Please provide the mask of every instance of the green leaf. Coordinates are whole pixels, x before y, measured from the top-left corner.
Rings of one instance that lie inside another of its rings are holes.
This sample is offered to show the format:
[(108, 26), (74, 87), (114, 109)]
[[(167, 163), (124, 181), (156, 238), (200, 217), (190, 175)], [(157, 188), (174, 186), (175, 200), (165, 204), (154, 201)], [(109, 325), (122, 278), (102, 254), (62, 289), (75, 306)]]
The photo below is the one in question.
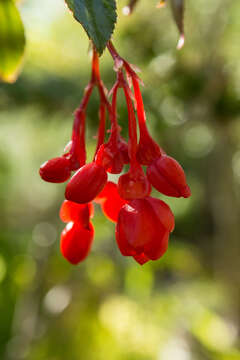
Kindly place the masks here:
[(65, 0), (69, 8), (73, 13), (75, 19), (81, 23), (86, 32), (88, 36), (93, 42), (100, 55), (106, 46), (107, 42), (109, 41), (114, 30), (115, 24), (117, 19), (116, 6), (116, 0)]
[(18, 11), (13, 0), (0, 0), (0, 80), (8, 82), (14, 82), (16, 79), (19, 72), (22, 61), (24, 51), (25, 43), (24, 28)]

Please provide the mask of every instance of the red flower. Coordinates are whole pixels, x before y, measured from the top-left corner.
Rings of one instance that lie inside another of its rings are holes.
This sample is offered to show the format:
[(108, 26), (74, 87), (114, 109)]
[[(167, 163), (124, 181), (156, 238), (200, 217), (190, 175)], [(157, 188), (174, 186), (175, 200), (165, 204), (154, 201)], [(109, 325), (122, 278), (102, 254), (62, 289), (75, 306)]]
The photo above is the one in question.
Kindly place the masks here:
[(162, 155), (162, 156), (155, 160), (152, 164), (148, 166), (147, 171), (147, 176), (151, 184), (160, 192), (168, 196), (178, 197), (182, 197), (186, 198), (190, 196), (191, 192), (189, 186), (187, 185), (186, 178), (184, 171), (180, 164), (174, 159), (166, 155)]
[(82, 204), (75, 203), (68, 200), (65, 200), (62, 204), (59, 215), (61, 220), (66, 223), (71, 222), (77, 222), (81, 224), (85, 227), (88, 227), (89, 223), (89, 218), (94, 216), (94, 208), (92, 203)]
[(116, 230), (116, 239), (122, 255), (127, 256), (133, 256), (138, 263), (143, 264), (149, 260), (155, 260), (160, 258), (165, 252), (167, 250), (169, 233), (173, 231), (174, 227), (174, 217), (168, 205), (162, 201), (151, 197), (148, 197), (144, 199), (131, 200), (129, 203), (124, 205), (120, 211), (119, 214)]
[(94, 229), (91, 223), (88, 224), (90, 225), (86, 228), (81, 225), (77, 223), (69, 222), (65, 228), (62, 232), (61, 237), (60, 249), (62, 254), (70, 263), (75, 265), (84, 260), (87, 256), (91, 248), (93, 240), (94, 233)]
[(42, 164), (40, 168), (39, 173), (42, 179), (48, 182), (57, 183), (61, 183), (66, 181), (71, 175), (71, 164), (69, 160), (67, 158), (63, 157), (57, 157), (52, 159), (51, 159)]
[(94, 162), (87, 164), (80, 168), (73, 176), (67, 185), (66, 189), (65, 194), (66, 199), (80, 204), (85, 203), (91, 202), (98, 194), (103, 188), (107, 181), (107, 174), (104, 168)]

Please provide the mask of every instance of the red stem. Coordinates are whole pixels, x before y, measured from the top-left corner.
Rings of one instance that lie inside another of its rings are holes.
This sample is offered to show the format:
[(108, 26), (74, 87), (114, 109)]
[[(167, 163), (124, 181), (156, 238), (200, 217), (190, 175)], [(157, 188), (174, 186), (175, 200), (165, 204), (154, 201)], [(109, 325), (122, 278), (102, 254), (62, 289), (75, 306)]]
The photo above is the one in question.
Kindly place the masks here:
[(94, 159), (100, 147), (104, 142), (105, 134), (106, 116), (106, 109), (105, 104), (100, 104), (99, 111), (99, 116), (100, 122), (98, 132), (98, 139), (95, 153), (94, 157)]
[(123, 75), (121, 71), (119, 72), (124, 92), (126, 100), (128, 110), (129, 126), (130, 147), (129, 152), (131, 163), (131, 168), (136, 166), (135, 165), (137, 164), (136, 155), (138, 143), (137, 142), (137, 130), (136, 119), (134, 111), (134, 109), (131, 98), (131, 91), (123, 76)]
[(137, 75), (128, 62), (121, 57), (113, 45), (111, 41), (109, 41), (107, 45), (109, 51), (117, 67), (120, 62), (122, 63), (126, 71), (129, 75), (131, 78), (133, 83), (134, 91), (137, 107), (137, 112), (139, 125), (140, 133), (143, 137), (145, 135), (149, 135), (149, 134), (146, 123), (146, 118), (143, 101), (139, 85), (139, 79)]
[(97, 86), (100, 98), (100, 123), (98, 136), (98, 140), (97, 151), (100, 145), (104, 142), (105, 128), (106, 108), (112, 123), (114, 122), (111, 105), (108, 100), (105, 93), (106, 91), (103, 83), (101, 80), (99, 66), (99, 57), (95, 49), (93, 49), (91, 81), (89, 83), (86, 87), (84, 92), (84, 96), (79, 107), (78, 108), (75, 113), (75, 117), (73, 126), (72, 137), (72, 146), (70, 152), (71, 156), (78, 153), (78, 149), (80, 146), (80, 157), (86, 158), (85, 139), (85, 112), (89, 102), (90, 97), (92, 93), (94, 86)]

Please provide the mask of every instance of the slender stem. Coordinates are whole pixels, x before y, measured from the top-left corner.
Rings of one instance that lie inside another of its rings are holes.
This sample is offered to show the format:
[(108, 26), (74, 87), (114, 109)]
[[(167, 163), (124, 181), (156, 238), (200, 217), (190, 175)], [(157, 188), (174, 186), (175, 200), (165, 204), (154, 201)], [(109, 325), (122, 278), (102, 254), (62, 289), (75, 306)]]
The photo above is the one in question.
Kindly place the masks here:
[(128, 110), (129, 126), (130, 147), (130, 153), (131, 167), (136, 165), (137, 161), (136, 162), (137, 142), (137, 128), (135, 115), (133, 106), (131, 98), (131, 93), (130, 89), (123, 76), (122, 72), (120, 72), (121, 79), (125, 96)]
[(94, 159), (100, 147), (104, 142), (105, 133), (106, 119), (106, 109), (105, 104), (100, 104), (99, 112), (99, 116), (100, 122), (98, 132), (98, 139), (95, 153), (94, 157)]
[(138, 79), (134, 78), (136, 77), (131, 77), (132, 79), (133, 86), (134, 90), (135, 98), (137, 106), (136, 107), (138, 117), (139, 127), (141, 135), (148, 135), (148, 131), (146, 123), (146, 116), (143, 101)]
[(106, 91), (103, 82), (101, 81), (99, 65), (99, 57), (96, 50), (93, 48), (92, 67), (91, 80), (85, 89), (83, 98), (80, 105), (75, 113), (75, 117), (73, 126), (72, 139), (72, 146), (70, 152), (71, 156), (79, 153), (80, 158), (86, 159), (85, 138), (85, 113), (94, 87), (97, 86), (100, 98), (100, 121), (98, 137), (97, 151), (100, 146), (104, 141), (106, 117), (106, 110), (107, 108), (112, 124), (113, 122), (113, 118), (111, 105), (108, 100), (106, 96)]
[(100, 81), (100, 77), (99, 62), (99, 57), (97, 52), (94, 47), (93, 49), (93, 53), (92, 64), (92, 73), (91, 82), (93, 82)]
[(117, 95), (119, 87), (119, 81), (117, 80), (113, 88), (112, 101), (112, 109), (111, 107), (112, 113), (112, 121), (111, 119), (112, 124), (111, 129), (111, 133), (110, 140), (114, 147), (117, 147), (117, 143), (119, 134), (119, 128), (117, 120)]
[(128, 62), (121, 57), (113, 45), (111, 41), (109, 41), (107, 45), (109, 51), (114, 60), (115, 64), (120, 62), (121, 61), (127, 73), (130, 77), (132, 80), (137, 107), (137, 112), (140, 131), (140, 133), (142, 136), (146, 135), (150, 135), (149, 134), (146, 123), (146, 118), (143, 101), (139, 85), (139, 79), (137, 75)]
[[(83, 128), (84, 130), (85, 126), (85, 111), (87, 107), (90, 98), (94, 85), (91, 81), (85, 89), (85, 93), (80, 105), (76, 111), (73, 125), (72, 138), (72, 146), (70, 152), (73, 156), (77, 151), (78, 146), (82, 147), (85, 144), (79, 143), (80, 138), (79, 137), (81, 132), (81, 138), (85, 137), (84, 136), (82, 129)], [(83, 151), (85, 151), (84, 147), (83, 147)]]

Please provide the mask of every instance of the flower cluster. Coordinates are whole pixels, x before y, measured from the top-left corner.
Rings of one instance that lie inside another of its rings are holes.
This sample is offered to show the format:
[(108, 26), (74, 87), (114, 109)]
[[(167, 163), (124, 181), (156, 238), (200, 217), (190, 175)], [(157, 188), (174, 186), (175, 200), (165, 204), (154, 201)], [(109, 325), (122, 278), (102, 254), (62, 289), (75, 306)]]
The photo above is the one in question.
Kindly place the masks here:
[[(99, 59), (97, 53), (93, 49), (92, 70), (92, 75), (81, 103), (75, 114), (71, 143), (66, 146), (66, 151), (62, 156), (49, 160), (40, 167), (40, 175), (44, 181), (59, 183), (64, 182), (71, 178), (66, 187), (65, 198), (60, 211), (61, 220), (68, 223), (61, 236), (61, 250), (64, 257), (73, 264), (77, 264), (87, 256), (91, 247), (94, 231), (90, 220), (93, 215), (92, 201), (100, 204), (103, 212), (111, 221), (116, 222), (116, 240), (121, 253), (125, 256), (132, 256), (139, 264), (143, 264), (150, 260), (157, 260), (167, 251), (169, 235), (174, 230), (174, 217), (168, 205), (161, 200), (151, 197), (152, 186), (163, 195), (188, 198), (191, 194), (183, 169), (177, 161), (166, 154), (152, 138), (147, 128), (144, 107), (140, 87), (140, 80), (130, 64), (120, 57), (113, 45), (109, 41), (108, 49), (114, 60), (114, 68), (117, 74), (116, 82), (108, 95), (100, 76), (99, 67)], [(99, 126), (96, 149), (92, 162), (86, 164), (85, 131), (86, 110), (92, 91), (96, 85), (100, 96), (99, 114)], [(117, 118), (117, 95), (121, 88), (125, 96), (128, 113), (128, 129), (129, 133), (128, 142), (121, 136)], [(107, 113), (111, 123), (110, 135), (105, 143), (106, 129), (106, 117)], [(119, 174), (118, 184), (108, 181), (108, 173)], [(127, 172), (122, 174), (125, 165), (129, 165)], [(110, 94), (113, 96), (110, 104), (109, 99)], [(137, 131), (137, 123), (139, 128), (139, 139)], [(76, 171), (72, 177), (71, 171)]]

